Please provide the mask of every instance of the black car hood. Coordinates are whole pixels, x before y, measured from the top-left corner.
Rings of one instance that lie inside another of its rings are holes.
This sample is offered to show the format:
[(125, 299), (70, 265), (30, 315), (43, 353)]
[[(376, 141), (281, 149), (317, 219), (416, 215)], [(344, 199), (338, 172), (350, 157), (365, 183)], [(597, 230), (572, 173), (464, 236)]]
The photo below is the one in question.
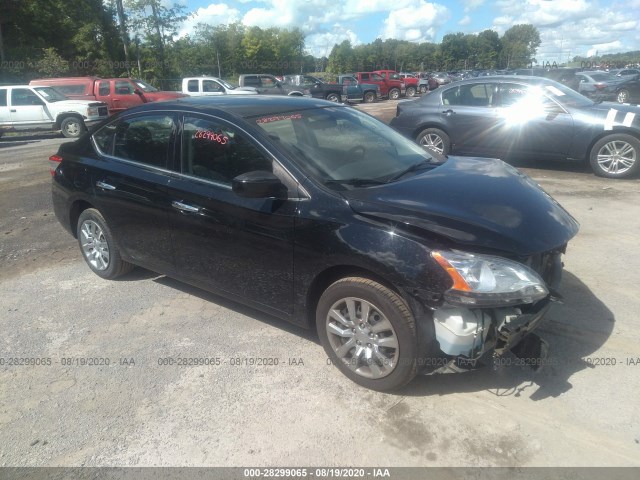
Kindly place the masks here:
[(500, 160), (451, 156), (444, 164), (432, 170), (403, 180), (380, 186), (350, 190), (341, 192), (356, 213), (393, 222), (400, 227), (404, 224), (443, 236), (462, 246), (473, 246), (495, 250), (518, 256), (526, 256), (551, 250), (564, 245), (578, 232), (579, 224), (568, 212), (526, 175)]

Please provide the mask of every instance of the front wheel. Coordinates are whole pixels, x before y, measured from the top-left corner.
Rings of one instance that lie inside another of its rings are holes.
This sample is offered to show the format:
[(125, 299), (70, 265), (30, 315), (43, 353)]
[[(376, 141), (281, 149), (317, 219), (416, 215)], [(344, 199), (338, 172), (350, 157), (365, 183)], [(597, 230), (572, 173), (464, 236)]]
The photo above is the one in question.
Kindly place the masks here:
[(416, 138), (416, 142), (442, 155), (448, 155), (450, 151), (450, 139), (446, 133), (436, 128), (428, 128), (419, 133)]
[(99, 211), (92, 208), (85, 210), (80, 214), (77, 225), (77, 236), (79, 244), (85, 260), (92, 271), (102, 278), (109, 279), (113, 279), (130, 271), (133, 267), (133, 265), (122, 260), (120, 254), (110, 230), (105, 220)]
[(86, 129), (86, 128), (82, 119), (78, 117), (72, 116), (64, 119), (61, 123), (61, 131), (63, 135), (67, 138), (76, 138), (80, 136)]
[(334, 93), (331, 93), (326, 96), (326, 100), (333, 102), (339, 102), (340, 100), (340, 96)]
[(330, 361), (350, 379), (361, 386), (380, 391), (392, 391), (405, 385), (416, 376), (417, 338), (415, 320), (405, 301), (393, 291), (377, 282), (362, 277), (348, 277), (337, 281), (327, 288), (320, 299), (316, 311), (316, 321), (319, 337)]
[(369, 91), (364, 94), (364, 98), (363, 99), (365, 103), (370, 103), (374, 102), (376, 97), (374, 92)]
[(617, 94), (616, 98), (618, 103), (627, 103), (629, 100), (629, 91), (625, 89), (621, 89)]
[(412, 86), (406, 88), (405, 93), (406, 97), (414, 97), (416, 93), (416, 88)]
[(640, 167), (639, 159), (640, 153), (640, 140), (628, 134), (614, 134), (604, 137), (596, 142), (592, 148), (590, 154), (590, 164), (595, 174), (603, 177), (612, 178), (626, 178), (635, 174)]
[(421, 85), (419, 88), (420, 93), (423, 94), (427, 93), (428, 89), (427, 85)]
[(388, 96), (390, 100), (398, 100), (400, 97), (400, 90), (396, 88), (392, 88), (394, 89), (389, 90)]

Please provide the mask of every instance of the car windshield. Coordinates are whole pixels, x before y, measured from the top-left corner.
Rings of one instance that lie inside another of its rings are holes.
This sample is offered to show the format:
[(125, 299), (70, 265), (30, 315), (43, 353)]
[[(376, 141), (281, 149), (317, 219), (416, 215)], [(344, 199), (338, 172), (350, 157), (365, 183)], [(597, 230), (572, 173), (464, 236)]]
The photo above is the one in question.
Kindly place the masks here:
[(255, 117), (256, 124), (266, 132), (270, 138), (290, 153), (302, 170), (320, 182), (333, 188), (358, 187), (378, 184), (396, 180), (420, 167), (432, 167), (439, 164), (426, 150), (398, 133), (383, 123), (368, 115), (349, 108), (337, 107), (329, 107), (290, 112), (276, 115)]
[(543, 84), (542, 88), (547, 96), (553, 99), (563, 106), (568, 107), (581, 108), (590, 106), (594, 104), (594, 102), (576, 91), (560, 83), (553, 81), (555, 82)]
[(49, 102), (55, 102), (67, 100), (69, 99), (53, 87), (36, 87), (35, 89), (43, 98)]
[(232, 90), (238, 88), (238, 86), (236, 85), (231, 84), (221, 79), (216, 80), (226, 88)]
[(144, 81), (139, 79), (136, 79), (132, 81), (145, 92), (156, 92), (159, 90)]

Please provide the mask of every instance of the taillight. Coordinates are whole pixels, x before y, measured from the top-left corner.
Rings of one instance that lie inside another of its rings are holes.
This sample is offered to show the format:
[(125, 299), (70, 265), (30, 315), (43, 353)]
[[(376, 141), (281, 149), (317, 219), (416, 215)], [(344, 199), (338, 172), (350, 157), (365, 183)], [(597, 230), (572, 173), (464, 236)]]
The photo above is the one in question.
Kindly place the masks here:
[(607, 85), (602, 83), (598, 83), (594, 85), (597, 91), (598, 90), (602, 90), (606, 88), (607, 86)]
[(49, 164), (51, 176), (55, 176), (55, 171), (62, 161), (62, 157), (58, 155), (53, 155), (49, 157)]

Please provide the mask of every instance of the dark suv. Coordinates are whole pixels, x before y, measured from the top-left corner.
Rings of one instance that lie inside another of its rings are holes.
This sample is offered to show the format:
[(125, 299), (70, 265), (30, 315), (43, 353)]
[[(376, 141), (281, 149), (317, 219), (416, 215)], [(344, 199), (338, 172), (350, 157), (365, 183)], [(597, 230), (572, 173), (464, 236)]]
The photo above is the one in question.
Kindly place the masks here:
[(148, 104), (112, 118), (74, 143), (65, 143), (52, 158), (54, 212), (63, 226), (76, 237), (87, 264), (97, 275), (111, 280), (138, 265), (222, 295), (306, 327), (315, 327), (330, 361), (355, 382), (372, 389), (391, 390), (406, 384), (420, 371), (470, 369), (510, 350), (527, 358), (544, 356), (544, 343), (532, 332), (548, 309), (562, 269), (561, 255), (578, 229), (576, 221), (532, 180), (500, 160), (451, 158), (443, 162), (376, 119), (349, 107), (321, 100), (292, 97), (260, 97), (227, 96)]

